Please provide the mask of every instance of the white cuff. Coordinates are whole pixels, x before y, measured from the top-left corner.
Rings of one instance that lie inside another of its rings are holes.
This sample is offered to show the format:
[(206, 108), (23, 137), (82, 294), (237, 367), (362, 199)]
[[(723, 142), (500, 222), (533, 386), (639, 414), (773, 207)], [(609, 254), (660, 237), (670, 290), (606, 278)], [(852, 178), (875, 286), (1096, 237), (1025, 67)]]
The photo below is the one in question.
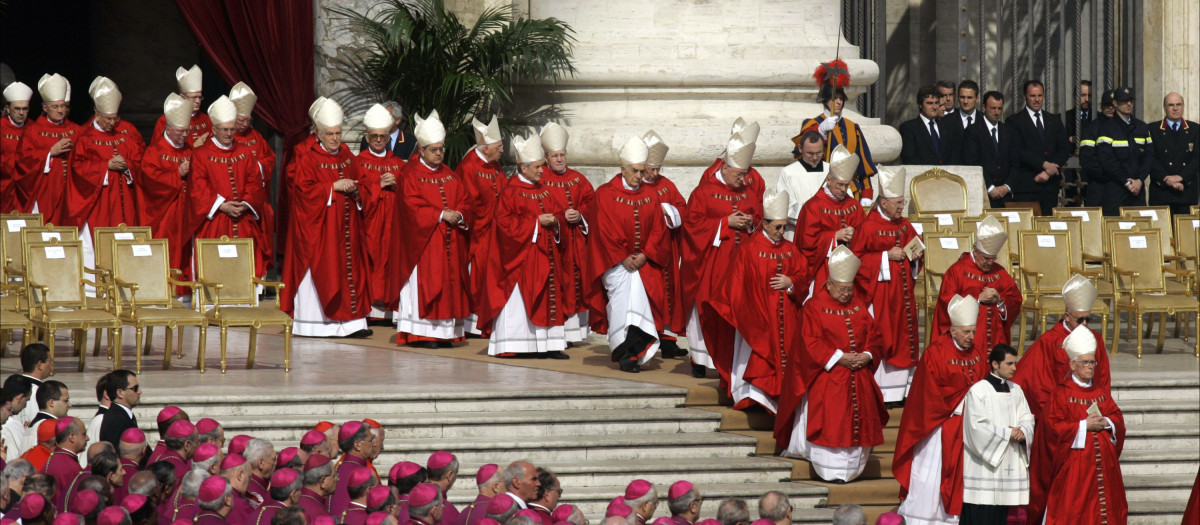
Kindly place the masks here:
[[(241, 202), (246, 205), (249, 209), (255, 219), (256, 220), (260, 220), (260, 218), (258, 212), (248, 203), (244, 201)], [(360, 208), (361, 210), (361, 205)]]
[(331, 206), (332, 202), (332, 196), (334, 191), (331, 186), (327, 199), (326, 206), (327, 207)]
[(207, 219), (211, 220), (215, 215), (220, 207), (226, 200), (224, 197), (218, 194), (216, 198), (207, 215)]
[(540, 230), (540, 220), (535, 218), (535, 228), (532, 236), (531, 243), (536, 243), (537, 241)]
[(669, 229), (677, 229), (681, 224), (681, 218), (679, 212), (673, 205), (666, 203), (661, 203), (661, 206), (664, 212), (664, 219)]
[(1086, 443), (1087, 425), (1087, 420), (1079, 420), (1079, 427), (1071, 446), (1072, 449), (1083, 449)]
[(843, 350), (837, 349), (831, 358), (824, 367), (825, 371), (830, 371), (837, 363), (844, 354)]
[(725, 226), (724, 223), (728, 218), (722, 218), (719, 223), (716, 232), (716, 234), (712, 243), (712, 247), (719, 247), (721, 244), (721, 235), (722, 231)]
[(860, 205), (864, 208), (866, 208), (870, 206), (872, 202), (872, 200), (867, 198), (863, 198), (861, 199), (860, 200)]
[(869, 352), (861, 352), (864, 354), (868, 356), (873, 360), (874, 359), (873, 354), (872, 354)]
[(989, 185), (986, 190), (989, 193), (995, 189), (995, 186), (993, 185)]
[(107, 172), (106, 172), (102, 183), (102, 187), (107, 187), (109, 184), (109, 176)]
[(879, 282), (891, 281), (890, 268), (890, 263), (887, 251), (881, 253), (881, 258), (880, 273), (878, 279)]
[(585, 218), (584, 218), (581, 213), (580, 219), (582, 226), (582, 232), (585, 236), (589, 234), (589, 229), (588, 224)]
[(1105, 420), (1107, 424), (1105, 428), (1106, 429), (1110, 430), (1109, 434), (1110, 442), (1115, 445), (1117, 440), (1115, 432), (1115, 427), (1111, 419), (1105, 416)]

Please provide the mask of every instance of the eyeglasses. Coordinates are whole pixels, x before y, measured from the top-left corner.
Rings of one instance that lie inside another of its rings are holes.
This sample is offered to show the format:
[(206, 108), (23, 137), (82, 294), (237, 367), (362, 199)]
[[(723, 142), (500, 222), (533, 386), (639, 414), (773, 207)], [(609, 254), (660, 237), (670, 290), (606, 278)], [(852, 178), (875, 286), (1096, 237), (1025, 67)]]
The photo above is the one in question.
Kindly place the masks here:
[(1076, 323), (1081, 324), (1086, 324), (1091, 320), (1092, 316), (1088, 316), (1076, 317), (1072, 316)]
[(366, 137), (368, 141), (382, 140), (390, 138), (390, 135), (378, 134), (368, 134)]
[(1099, 361), (1093, 360), (1089, 360), (1087, 361), (1077, 361), (1081, 366), (1088, 367), (1093, 367), (1097, 366), (1098, 362)]

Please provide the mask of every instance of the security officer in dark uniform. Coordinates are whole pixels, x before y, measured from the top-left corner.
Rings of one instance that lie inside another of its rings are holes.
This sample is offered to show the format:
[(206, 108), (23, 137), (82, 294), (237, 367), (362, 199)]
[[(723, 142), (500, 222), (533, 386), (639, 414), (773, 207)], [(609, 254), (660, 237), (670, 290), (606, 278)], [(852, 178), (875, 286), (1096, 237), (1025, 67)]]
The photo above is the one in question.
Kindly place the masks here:
[(1079, 155), (1082, 179), (1087, 183), (1084, 199), (1084, 205), (1090, 207), (1099, 207), (1104, 186), (1100, 177), (1100, 167), (1095, 148), (1099, 125), (1104, 121), (1112, 117), (1114, 113), (1113, 98), (1115, 90), (1105, 90), (1100, 99), (1101, 112), (1093, 120), (1083, 127), (1083, 131), (1079, 138)]
[(1169, 205), (1173, 214), (1187, 214), (1190, 206), (1200, 203), (1197, 180), (1200, 173), (1200, 125), (1183, 119), (1184, 101), (1179, 93), (1170, 93), (1164, 99), (1165, 118), (1151, 126), (1150, 134), (1154, 142), (1154, 159), (1150, 170), (1151, 185), (1149, 192), (1150, 205)]
[(1114, 96), (1115, 116), (1101, 122), (1097, 127), (1096, 155), (1100, 165), (1099, 177), (1103, 185), (1100, 205), (1105, 216), (1119, 216), (1119, 207), (1145, 205), (1146, 190), (1143, 186), (1149, 174), (1154, 155), (1154, 146), (1146, 123), (1133, 117), (1134, 92), (1129, 86), (1116, 89)]

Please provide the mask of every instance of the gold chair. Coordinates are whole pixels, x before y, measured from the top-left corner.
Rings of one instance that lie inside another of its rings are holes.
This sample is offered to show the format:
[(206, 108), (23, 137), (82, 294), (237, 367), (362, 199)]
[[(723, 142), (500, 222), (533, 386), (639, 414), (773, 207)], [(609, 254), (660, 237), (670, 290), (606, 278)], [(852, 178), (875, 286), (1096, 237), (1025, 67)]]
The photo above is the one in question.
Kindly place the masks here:
[[(98, 282), (111, 285), (112, 261), (112, 241), (117, 240), (148, 240), (152, 238), (151, 228), (144, 226), (130, 226), (122, 223), (114, 227), (98, 227), (91, 230), (93, 239), (94, 261), (94, 270), (88, 271), (95, 275)], [(146, 336), (147, 345), (142, 351), (147, 354), (151, 351), (149, 343), (153, 337), (153, 327), (147, 329)], [(98, 341), (93, 353), (98, 353)]]
[(965, 211), (948, 211), (944, 212), (915, 212), (909, 221), (918, 220), (929, 223), (933, 227), (932, 231), (953, 232), (958, 231), (962, 221), (967, 215)]
[[(1193, 296), (1200, 295), (1200, 274), (1197, 273), (1200, 268), (1200, 215), (1192, 214), (1188, 215), (1176, 215), (1173, 220), (1175, 227), (1175, 251), (1182, 258), (1179, 262), (1179, 267), (1183, 270), (1190, 272), (1190, 278), (1189, 293)], [(1174, 337), (1180, 337), (1182, 330), (1183, 340), (1187, 342), (1188, 332), (1188, 319), (1177, 319)]]
[[(1140, 324), (1143, 314), (1161, 313), (1171, 315), (1178, 313), (1191, 312), (1200, 320), (1200, 304), (1195, 296), (1172, 295), (1166, 293), (1164, 273), (1175, 273), (1179, 270), (1163, 265), (1162, 252), (1158, 249), (1160, 232), (1156, 230), (1144, 231), (1133, 229), (1110, 231), (1110, 242), (1117, 297), (1115, 306), (1118, 313), (1126, 311), (1131, 325), (1135, 317)], [(1133, 328), (1137, 335), (1137, 357), (1141, 359), (1143, 343), (1142, 330)], [(1161, 354), (1165, 336), (1165, 330), (1159, 329), (1157, 352)], [(1114, 347), (1119, 343), (1119, 323), (1114, 323)], [(1196, 338), (1194, 354), (1200, 358), (1200, 338)]]
[[(998, 219), (1004, 224), (1010, 239), (1017, 239), (1020, 231), (1028, 231), (1033, 229), (1034, 209), (1026, 207), (1008, 207), (1006, 208), (994, 210), (992, 214), (999, 215)], [(1017, 243), (1011, 242), (1006, 244), (1008, 251), (1010, 263), (1019, 263), (1019, 252)]]
[[(284, 329), (284, 371), (290, 370), (291, 339), (293, 319), (280, 309), (279, 290), (283, 288), (283, 283), (263, 280), (255, 276), (253, 239), (231, 239), (223, 235), (220, 239), (195, 239), (196, 280), (201, 286), (199, 290), (203, 292), (194, 294), (199, 310), (205, 311), (205, 303), (210, 302), (213, 308), (205, 313), (209, 324), (220, 327), (222, 373), (226, 371), (227, 330), (231, 327), (250, 327), (250, 336), (247, 368), (254, 367), (258, 329), (265, 325), (282, 325)], [(259, 306), (256, 284), (276, 288), (274, 306)], [(204, 348), (198, 357), (198, 367), (204, 372)]]
[[(1019, 350), (1023, 352), (1026, 333), (1026, 314), (1033, 314), (1035, 318), (1034, 328), (1039, 334), (1046, 332), (1046, 317), (1063, 314), (1066, 307), (1061, 290), (1072, 275), (1069, 231), (1024, 231), (1019, 233), (1017, 238), (1020, 256), (1019, 267), (1027, 297), (1021, 308)], [(1093, 308), (1093, 312), (1101, 315), (1101, 335), (1107, 330), (1109, 310), (1104, 301), (1098, 301)]]
[(1081, 208), (1054, 208), (1052, 217), (1074, 217), (1080, 219), (1081, 244), (1084, 261), (1088, 263), (1103, 264), (1107, 263), (1106, 253), (1103, 248), (1107, 243), (1103, 229), (1103, 220), (1102, 207), (1083, 207)]
[(1035, 217), (1033, 225), (1035, 231), (1051, 232), (1058, 231), (1065, 231), (1068, 235), (1070, 254), (1070, 271), (1088, 277), (1097, 288), (1099, 299), (1105, 301), (1111, 311), (1111, 304), (1115, 299), (1111, 281), (1106, 279), (1106, 270), (1104, 266), (1097, 268), (1089, 268), (1086, 264), (1085, 255), (1083, 251), (1083, 235), (1082, 222), (1079, 217), (1072, 216), (1064, 217), (1054, 216), (1052, 217)]
[(924, 278), (924, 298), (926, 345), (931, 339), (932, 322), (940, 291), (940, 287), (945, 274), (949, 267), (959, 260), (962, 254), (970, 251), (974, 240), (974, 234), (958, 232), (930, 232), (923, 237), (926, 244)]
[(24, 283), (30, 302), (30, 319), (35, 328), (42, 330), (43, 342), (53, 346), (55, 330), (71, 328), (74, 332), (74, 347), (80, 358), (78, 370), (83, 372), (87, 353), (82, 351), (83, 341), (80, 334), (94, 328), (108, 328), (110, 333), (109, 344), (110, 354), (119, 355), (121, 342), (121, 322), (113, 313), (103, 310), (89, 309), (85, 289), (85, 285), (90, 285), (101, 291), (105, 285), (89, 280), (84, 276), (81, 241), (63, 241), (53, 240), (49, 242), (31, 242), (25, 246), (26, 271)]
[[(148, 327), (159, 326), (166, 328), (166, 342), (164, 349), (163, 370), (169, 370), (171, 357), (171, 342), (173, 331), (184, 326), (195, 326), (199, 328), (199, 348), (204, 348), (206, 341), (207, 318), (199, 312), (184, 307), (174, 299), (174, 286), (200, 287), (197, 283), (178, 280), (171, 275), (168, 258), (167, 239), (139, 240), (115, 240), (111, 241), (112, 280), (116, 290), (116, 311), (123, 324), (135, 326), (136, 369), (140, 374), (142, 362), (143, 335)], [(121, 354), (114, 356), (115, 367), (120, 367)], [(178, 343), (182, 354), (182, 332)]]
[(955, 212), (966, 213), (968, 208), (966, 184), (962, 178), (938, 168), (934, 168), (913, 178), (909, 183), (913, 211), (917, 213), (944, 212)]
[(29, 334), (32, 329), (32, 324), (26, 315), (27, 303), (24, 297), (23, 287), (13, 284), (9, 284), (6, 270), (7, 264), (7, 252), (3, 242), (0, 242), (0, 357), (5, 356), (7, 351), (7, 346), (14, 330), (22, 330), (22, 347), (29, 338)]
[(40, 227), (44, 226), (42, 214), (23, 214), (13, 213), (11, 214), (0, 215), (0, 222), (3, 222), (2, 234), (5, 250), (8, 255), (8, 260), (4, 263), (8, 266), (7, 273), (9, 278), (24, 276), (24, 248), (22, 230), (28, 227)]
[(1160, 245), (1165, 261), (1169, 264), (1174, 263), (1180, 259), (1175, 253), (1173, 244), (1171, 212), (1168, 206), (1148, 206), (1144, 207), (1120, 207), (1121, 216), (1127, 219), (1131, 218), (1135, 219), (1143, 217), (1150, 220), (1150, 227), (1160, 232)]

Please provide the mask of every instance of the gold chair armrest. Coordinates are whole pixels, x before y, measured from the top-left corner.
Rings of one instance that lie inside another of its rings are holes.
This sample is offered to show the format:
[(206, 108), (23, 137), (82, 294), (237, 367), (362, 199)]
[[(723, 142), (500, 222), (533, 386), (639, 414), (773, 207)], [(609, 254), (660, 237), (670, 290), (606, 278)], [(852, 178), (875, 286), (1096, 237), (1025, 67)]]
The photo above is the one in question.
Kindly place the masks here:
[(20, 270), (6, 263), (5, 268), (5, 273), (10, 277), (18, 277), (25, 278), (26, 274), (24, 270)]
[(1190, 276), (1195, 272), (1193, 270), (1181, 269), (1172, 267), (1168, 265), (1163, 265), (1162, 269), (1166, 273), (1175, 274), (1173, 275)]
[(170, 277), (176, 278), (180, 278), (183, 274), (182, 270), (176, 269), (169, 269)]
[(93, 275), (106, 280), (112, 274), (108, 270), (97, 268), (90, 268), (84, 267), (83, 269), (85, 273)]
[(194, 281), (188, 281), (177, 279), (183, 273), (179, 271), (179, 274), (167, 277), (167, 281), (171, 284), (177, 286), (187, 287), (196, 290), (201, 288), (205, 286), (198, 282)]
[(267, 287), (271, 287), (275, 289), (275, 299), (274, 301), (276, 309), (281, 307), (280, 300), (280, 291), (286, 286), (285, 283), (274, 281), (267, 281), (256, 277), (252, 277), (252, 281), (256, 284)]
[(136, 311), (136, 294), (140, 287), (137, 283), (130, 283), (114, 277), (112, 281), (114, 294), (113, 301), (116, 306), (119, 315), (121, 302), (124, 298), (121, 293), (121, 290), (129, 289), (129, 304), (132, 311)]
[(39, 284), (29, 279), (25, 279), (26, 287), (29, 294), (30, 307), (31, 311), (35, 307), (41, 310), (42, 317), (45, 317), (48, 313), (48, 309), (46, 305), (46, 296), (49, 292), (49, 287), (44, 285)]
[(1107, 256), (1099, 256), (1083, 253), (1082, 256), (1084, 261), (1087, 262), (1103, 263), (1106, 264), (1110, 262), (1111, 258)]
[(219, 294), (224, 285), (223, 284), (205, 280), (197, 277), (195, 282), (198, 283), (203, 291), (199, 300), (193, 299), (197, 306), (199, 312), (204, 313), (204, 302), (203, 297), (204, 293), (209, 293), (212, 295), (212, 304), (219, 315), (220, 303)]
[(1125, 269), (1114, 265), (1112, 269), (1115, 274), (1127, 276), (1131, 277), (1129, 287), (1129, 292), (1131, 300), (1131, 303), (1135, 303), (1137, 294), (1136, 289), (1136, 281), (1140, 276), (1140, 272)]

